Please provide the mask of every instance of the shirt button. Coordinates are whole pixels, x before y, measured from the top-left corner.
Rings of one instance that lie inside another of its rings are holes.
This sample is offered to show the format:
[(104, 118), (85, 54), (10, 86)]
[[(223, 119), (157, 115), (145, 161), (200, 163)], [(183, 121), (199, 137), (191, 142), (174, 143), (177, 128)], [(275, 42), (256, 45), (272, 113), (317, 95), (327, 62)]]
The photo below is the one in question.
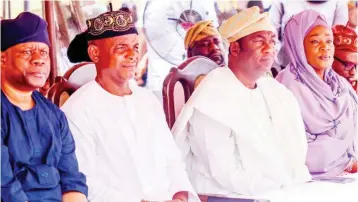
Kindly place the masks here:
[(47, 178), (48, 177), (48, 173), (46, 172), (44, 172), (44, 174), (43, 172), (41, 176)]

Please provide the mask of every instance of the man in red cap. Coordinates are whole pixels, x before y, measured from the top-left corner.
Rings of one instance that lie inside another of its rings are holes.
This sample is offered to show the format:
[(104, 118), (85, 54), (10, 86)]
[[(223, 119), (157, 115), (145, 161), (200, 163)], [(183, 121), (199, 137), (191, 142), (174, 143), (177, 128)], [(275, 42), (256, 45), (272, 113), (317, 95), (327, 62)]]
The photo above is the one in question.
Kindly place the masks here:
[(335, 71), (350, 82), (352, 86), (356, 91), (358, 90), (357, 85), (357, 69), (356, 71), (358, 60), (358, 56), (357, 45), (358, 47), (357, 33), (353, 30), (345, 26), (341, 25), (337, 25), (332, 28), (333, 30), (334, 37), (335, 53), (334, 57), (335, 59), (332, 66)]

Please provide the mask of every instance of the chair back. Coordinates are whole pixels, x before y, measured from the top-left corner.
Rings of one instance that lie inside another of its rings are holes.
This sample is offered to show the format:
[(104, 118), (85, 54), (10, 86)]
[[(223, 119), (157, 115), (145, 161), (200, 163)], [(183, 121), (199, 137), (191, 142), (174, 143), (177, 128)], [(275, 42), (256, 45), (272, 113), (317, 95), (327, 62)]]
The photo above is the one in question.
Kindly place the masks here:
[(91, 62), (82, 62), (84, 63), (77, 64), (71, 68), (64, 74), (63, 78), (67, 80), (68, 82), (77, 87), (83, 86), (85, 84), (90, 81), (94, 80), (97, 74), (95, 65)]
[(56, 83), (50, 88), (48, 92), (47, 97), (49, 99), (56, 105), (59, 107), (61, 107), (65, 102), (79, 87), (76, 86), (63, 79), (63, 80)]
[(214, 69), (219, 67), (216, 63), (209, 59), (205, 57), (201, 56), (194, 56), (185, 61), (180, 65), (176, 68), (173, 67), (165, 79), (163, 85), (163, 105), (166, 117), (167, 122), (170, 129), (174, 125), (176, 117), (178, 116), (182, 108), (189, 98), (194, 91), (195, 87), (202, 78), (204, 76)]

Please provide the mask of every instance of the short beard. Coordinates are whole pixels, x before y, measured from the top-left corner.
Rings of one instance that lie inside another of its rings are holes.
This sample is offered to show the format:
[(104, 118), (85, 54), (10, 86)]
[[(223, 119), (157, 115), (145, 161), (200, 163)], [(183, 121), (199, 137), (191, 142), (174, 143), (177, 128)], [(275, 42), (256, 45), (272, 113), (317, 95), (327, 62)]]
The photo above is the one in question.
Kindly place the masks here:
[[(221, 54), (220, 59), (221, 57), (220, 64), (217, 63), (220, 67), (221, 66), (225, 64), (224, 56), (222, 55)], [(217, 62), (213, 60), (210, 58), (210, 55), (206, 56), (204, 56), (210, 59), (216, 63)]]

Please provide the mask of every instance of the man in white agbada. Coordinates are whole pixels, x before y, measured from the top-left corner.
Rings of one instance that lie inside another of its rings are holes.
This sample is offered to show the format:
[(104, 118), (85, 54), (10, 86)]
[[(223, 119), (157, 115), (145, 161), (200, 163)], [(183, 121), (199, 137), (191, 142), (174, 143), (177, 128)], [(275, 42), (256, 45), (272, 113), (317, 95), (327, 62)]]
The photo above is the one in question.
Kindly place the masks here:
[(252, 7), (233, 16), (221, 25), (219, 30), (223, 38), (230, 42), (228, 68), (217, 68), (207, 75), (199, 85), (181, 112), (173, 128), (174, 137), (187, 163), (187, 171), (192, 184), (197, 193), (208, 194), (222, 194), (228, 196), (251, 195), (262, 194), (270, 190), (310, 181), (311, 177), (305, 164), (307, 145), (305, 130), (298, 103), (292, 93), (274, 79), (262, 76), (270, 69), (274, 59), (275, 32), (269, 21), (267, 13), (260, 14), (259, 7)]
[(63, 110), (67, 116), (76, 144), (76, 154), (78, 158), (80, 170), (86, 175), (89, 189), (88, 200), (92, 202), (121, 202), (160, 201), (175, 202), (200, 201), (193, 190), (185, 170), (185, 165), (180, 156), (180, 152), (176, 146), (174, 140), (165, 120), (163, 111), (156, 97), (147, 90), (129, 82), (134, 76), (138, 58), (138, 33), (134, 26), (130, 13), (121, 10), (106, 13), (87, 21), (88, 29), (87, 38), (89, 42), (88, 51), (89, 56), (96, 66), (97, 72), (96, 80), (86, 84), (74, 93), (63, 106)]

